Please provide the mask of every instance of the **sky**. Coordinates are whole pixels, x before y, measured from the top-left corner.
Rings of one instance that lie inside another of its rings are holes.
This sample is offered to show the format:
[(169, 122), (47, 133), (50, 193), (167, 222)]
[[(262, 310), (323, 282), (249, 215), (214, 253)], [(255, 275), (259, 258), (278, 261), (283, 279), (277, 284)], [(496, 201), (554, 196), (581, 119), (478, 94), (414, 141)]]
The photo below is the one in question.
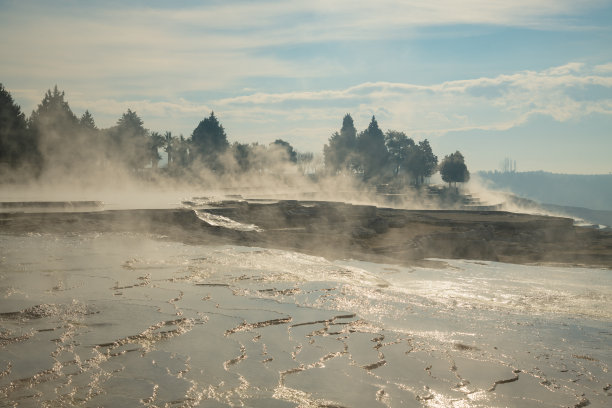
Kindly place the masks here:
[(189, 136), (200, 121), (213, 111), (225, 128), (229, 141), (269, 143), (279, 138), (289, 141), (298, 151), (320, 153), (333, 132), (340, 130), (344, 114), (351, 113), (358, 131), (364, 130), (374, 115), (383, 131), (398, 129), (417, 141), (428, 139), (439, 158), (458, 150), (462, 152), (471, 171), (499, 169), (504, 158), (516, 160), (518, 172), (542, 170), (559, 173), (612, 174), (612, 0), (449, 0), (361, 1), (357, 0), (205, 1), (104, 1), (0, 0), (0, 81), (28, 116), (42, 99), (46, 90), (58, 85), (77, 116), (89, 109), (99, 128), (111, 127), (128, 108), (136, 112), (149, 130)]

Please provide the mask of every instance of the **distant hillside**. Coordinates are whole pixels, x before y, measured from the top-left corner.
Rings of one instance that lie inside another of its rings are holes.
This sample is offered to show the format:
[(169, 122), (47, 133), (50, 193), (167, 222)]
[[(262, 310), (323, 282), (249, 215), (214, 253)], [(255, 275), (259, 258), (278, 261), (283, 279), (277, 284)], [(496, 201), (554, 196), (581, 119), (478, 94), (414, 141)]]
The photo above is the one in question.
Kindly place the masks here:
[(582, 219), (588, 223), (596, 225), (605, 226), (612, 229), (612, 211), (595, 210), (579, 207), (571, 207), (548, 204), (546, 205), (542, 205), (542, 208), (556, 214), (563, 216), (569, 216), (569, 217)]
[(602, 175), (584, 175), (556, 174), (539, 171), (537, 172), (479, 172), (478, 174), (483, 180), (487, 181), (490, 188), (511, 192), (516, 195), (534, 200), (541, 203), (573, 207), (581, 207), (595, 210), (608, 211), (612, 210), (612, 174)]

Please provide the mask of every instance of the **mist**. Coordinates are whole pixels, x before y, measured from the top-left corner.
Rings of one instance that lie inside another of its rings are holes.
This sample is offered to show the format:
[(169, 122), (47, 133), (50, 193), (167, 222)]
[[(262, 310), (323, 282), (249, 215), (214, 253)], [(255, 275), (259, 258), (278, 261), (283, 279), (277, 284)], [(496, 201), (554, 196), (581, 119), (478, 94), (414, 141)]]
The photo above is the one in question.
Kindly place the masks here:
[(604, 404), (609, 396), (608, 366), (612, 363), (607, 341), (612, 299), (609, 271), (612, 266), (612, 233), (600, 226), (581, 226), (574, 218), (539, 203), (498, 189), (468, 169), (469, 162), (459, 150), (439, 158), (427, 140), (415, 140), (401, 130), (382, 130), (375, 117), (359, 132), (348, 113), (321, 152), (298, 152), (282, 138), (268, 144), (234, 142), (222, 126), (222, 112), (207, 114), (187, 137), (148, 129), (138, 113), (128, 109), (111, 128), (98, 129), (92, 113), (75, 116), (58, 87), (48, 93), (27, 120), (5, 91), (2, 96), (14, 119), (0, 130), (0, 249), (0, 397), (14, 405), (49, 406), (167, 406), (192, 407), (208, 404), (228, 406), (418, 406), (521, 406), (527, 400), (538, 405), (580, 406)]
[[(149, 130), (137, 113), (129, 109), (118, 118), (116, 125), (106, 129), (99, 129), (92, 114), (88, 110), (79, 118), (72, 111), (63, 91), (56, 86), (46, 92), (39, 106), (26, 118), (7, 91), (3, 89), (3, 107), (11, 121), (2, 132), (3, 154), (0, 171), (3, 199), (9, 201), (101, 201), (111, 208), (171, 208), (194, 196), (237, 196), (260, 198), (293, 199), (307, 198), (322, 200), (419, 208), (435, 208), (441, 204), (436, 199), (430, 200), (429, 190), (420, 188), (424, 178), (434, 174), (437, 160), (426, 140), (417, 144), (401, 132), (390, 131), (385, 136), (374, 118), (367, 129), (358, 134), (349, 115), (345, 116), (341, 131), (333, 134), (324, 153), (296, 152), (290, 144), (281, 139), (269, 144), (231, 142), (213, 111), (199, 123), (189, 137)], [(428, 163), (416, 170), (418, 154), (427, 154)], [(166, 154), (165, 167), (159, 167), (161, 152)], [(389, 151), (396, 155), (388, 160)], [(411, 165), (414, 170), (403, 170)]]
[(611, 171), (612, 1), (460, 2), (273, 2), (53, 2), (32, 0), (0, 2), (0, 247), (0, 407), (250, 407), (257, 408), (372, 407), (376, 408), (609, 407), (612, 394), (612, 220), (609, 175), (555, 175), (522, 169), (583, 173)]

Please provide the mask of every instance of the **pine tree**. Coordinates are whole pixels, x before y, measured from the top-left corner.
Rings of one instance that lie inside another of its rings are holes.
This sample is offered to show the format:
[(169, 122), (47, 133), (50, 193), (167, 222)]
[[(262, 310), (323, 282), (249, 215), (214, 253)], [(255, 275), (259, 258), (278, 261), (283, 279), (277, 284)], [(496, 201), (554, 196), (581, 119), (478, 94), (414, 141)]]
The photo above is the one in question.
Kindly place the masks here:
[(151, 162), (151, 150), (148, 138), (148, 130), (144, 128), (142, 119), (134, 112), (129, 109), (117, 120), (117, 125), (109, 130), (111, 140), (113, 149), (111, 151), (112, 155), (115, 156), (115, 161), (121, 162), (131, 169), (138, 169), (142, 168)]
[(436, 155), (435, 156), (427, 139), (425, 139), (416, 146), (416, 158), (413, 172), (417, 186), (424, 183), (424, 178), (432, 176), (436, 171), (438, 164), (438, 159)]
[(357, 140), (357, 144), (362, 172), (365, 180), (375, 177), (381, 177), (387, 164), (388, 156), (388, 152), (385, 143), (384, 135), (377, 122), (374, 116), (373, 116), (368, 128), (361, 133)]
[(346, 170), (351, 171), (356, 167), (357, 132), (355, 128), (353, 120), (350, 114), (346, 114), (343, 119), (343, 123), (340, 132), (335, 132), (330, 138), (328, 143), (324, 147), (324, 159), (326, 168), (333, 173), (335, 173)]
[(202, 120), (194, 130), (191, 137), (195, 155), (205, 162), (211, 169), (220, 168), (218, 161), (218, 156), (227, 150), (229, 143), (224, 129), (212, 111), (210, 116)]
[(37, 140), (42, 159), (42, 165), (45, 169), (56, 168), (61, 168), (68, 171), (74, 171), (77, 164), (81, 165), (87, 159), (83, 157), (83, 153), (85, 142), (81, 133), (82, 128), (77, 117), (72, 111), (68, 103), (65, 99), (65, 93), (59, 90), (56, 84), (53, 91), (48, 90), (44, 96), (42, 101), (32, 113), (29, 120), (29, 126)]
[(86, 110), (79, 120), (80, 125), (85, 129), (93, 130), (97, 130), (94, 119), (90, 112)]
[(14, 101), (10, 93), (0, 83), (0, 164), (4, 163), (10, 167), (15, 168), (21, 165), (28, 165), (36, 167), (40, 164), (40, 157), (37, 140), (34, 133), (28, 129), (26, 119), (20, 108)]

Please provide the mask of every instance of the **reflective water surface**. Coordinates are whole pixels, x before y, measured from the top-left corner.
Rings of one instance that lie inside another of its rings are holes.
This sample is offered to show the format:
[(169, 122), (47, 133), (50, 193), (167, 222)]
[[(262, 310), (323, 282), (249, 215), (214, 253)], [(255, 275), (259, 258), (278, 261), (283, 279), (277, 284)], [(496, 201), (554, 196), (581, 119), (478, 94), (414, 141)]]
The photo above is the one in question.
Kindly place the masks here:
[(325, 407), (557, 407), (610, 406), (612, 402), (612, 274), (610, 270), (512, 265), (486, 262), (452, 261), (440, 269), (411, 268), (352, 261), (333, 261), (288, 251), (228, 246), (188, 246), (149, 235), (110, 234), (0, 236), (0, 406), (171, 407)]

